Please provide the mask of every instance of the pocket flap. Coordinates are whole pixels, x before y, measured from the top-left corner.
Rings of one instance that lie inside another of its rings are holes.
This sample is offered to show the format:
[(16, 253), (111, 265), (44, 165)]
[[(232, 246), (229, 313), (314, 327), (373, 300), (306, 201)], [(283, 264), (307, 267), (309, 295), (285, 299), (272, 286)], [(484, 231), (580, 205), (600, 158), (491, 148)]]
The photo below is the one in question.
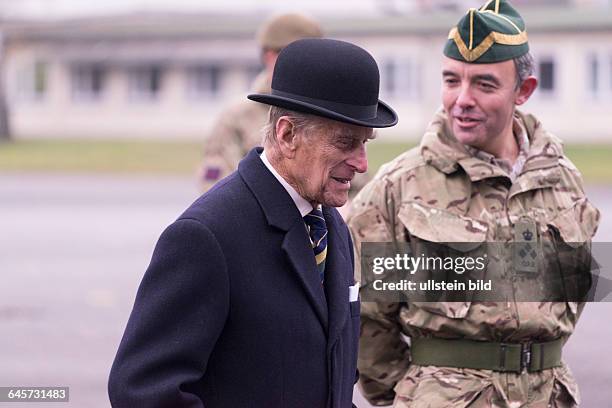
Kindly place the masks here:
[(478, 220), (452, 213), (448, 211), (426, 206), (413, 202), (402, 204), (399, 211), (398, 217), (410, 234), (426, 241), (441, 243), (449, 243), (452, 248), (464, 252), (470, 251), (476, 248), (486, 240), (488, 225)]
[(582, 198), (571, 207), (563, 211), (548, 223), (559, 231), (561, 237), (565, 243), (572, 247), (578, 247), (591, 240), (596, 233), (600, 217), (600, 213), (586, 198)]

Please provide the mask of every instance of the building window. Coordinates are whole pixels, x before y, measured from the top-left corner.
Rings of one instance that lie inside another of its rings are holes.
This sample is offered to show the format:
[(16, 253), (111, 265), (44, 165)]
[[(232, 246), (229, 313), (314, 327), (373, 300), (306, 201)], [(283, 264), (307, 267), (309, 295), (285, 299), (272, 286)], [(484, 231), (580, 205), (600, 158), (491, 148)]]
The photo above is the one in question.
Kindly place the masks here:
[(540, 86), (539, 87), (541, 92), (546, 93), (550, 93), (554, 92), (555, 88), (555, 62), (551, 59), (544, 59), (539, 61), (538, 65), (539, 77)]
[(17, 73), (16, 89), (18, 98), (24, 100), (32, 100), (37, 101), (44, 98), (48, 87), (48, 66), (46, 62), (41, 61), (37, 61), (25, 67)]
[(609, 76), (609, 90), (612, 95), (612, 55), (610, 55), (608, 59), (609, 69), (608, 68)]
[(129, 73), (129, 93), (130, 99), (140, 101), (154, 100), (157, 99), (161, 90), (162, 82), (162, 77), (163, 71), (161, 67), (157, 66), (150, 66), (148, 67), (140, 67), (131, 69)]
[(186, 88), (188, 99), (203, 99), (218, 94), (220, 87), (220, 68), (217, 66), (199, 66), (197, 67), (192, 67), (187, 69), (187, 90)]
[(383, 66), (383, 72), (380, 79), (383, 81), (383, 91), (387, 97), (398, 99), (415, 99), (419, 94), (420, 85), (419, 84), (419, 65), (410, 59), (404, 58), (398, 59), (390, 59), (385, 62)]
[(396, 63), (392, 60), (388, 60), (384, 65), (384, 81), (385, 85), (384, 89), (386, 94), (390, 96), (394, 96), (396, 92)]
[(591, 54), (588, 59), (588, 69), (589, 75), (588, 79), (589, 83), (588, 86), (589, 90), (594, 97), (599, 93), (599, 59), (597, 54)]
[(247, 80), (247, 85), (246, 89), (251, 90), (253, 86), (254, 82), (257, 77), (264, 69), (265, 68), (260, 65), (256, 64), (251, 64), (246, 67), (245, 71)]
[(104, 67), (96, 64), (88, 64), (86, 65), (77, 65), (72, 67), (71, 72), (72, 96), (75, 101), (95, 101), (101, 99), (104, 89), (106, 75), (106, 71)]

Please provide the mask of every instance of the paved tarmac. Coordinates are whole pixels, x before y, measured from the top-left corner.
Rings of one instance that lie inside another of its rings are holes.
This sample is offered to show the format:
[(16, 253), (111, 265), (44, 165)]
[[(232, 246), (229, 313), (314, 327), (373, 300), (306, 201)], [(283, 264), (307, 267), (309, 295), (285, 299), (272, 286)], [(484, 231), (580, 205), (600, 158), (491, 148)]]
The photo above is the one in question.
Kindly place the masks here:
[[(70, 403), (37, 403), (34, 407), (109, 407), (106, 389), (107, 375), (131, 309), (138, 284), (147, 265), (160, 232), (181, 213), (197, 196), (197, 188), (190, 178), (27, 174), (4, 174), (0, 179), (0, 386), (70, 386)], [(589, 304), (564, 353), (581, 387), (584, 408), (607, 408), (612, 400), (612, 355), (607, 348), (612, 342), (612, 303)], [(612, 186), (588, 188), (591, 199), (602, 211), (604, 217), (597, 237), (599, 241), (612, 242), (612, 224), (607, 215), (612, 213)], [(369, 407), (358, 394), (354, 401), (359, 408)], [(29, 404), (0, 403), (0, 406), (33, 406)]]

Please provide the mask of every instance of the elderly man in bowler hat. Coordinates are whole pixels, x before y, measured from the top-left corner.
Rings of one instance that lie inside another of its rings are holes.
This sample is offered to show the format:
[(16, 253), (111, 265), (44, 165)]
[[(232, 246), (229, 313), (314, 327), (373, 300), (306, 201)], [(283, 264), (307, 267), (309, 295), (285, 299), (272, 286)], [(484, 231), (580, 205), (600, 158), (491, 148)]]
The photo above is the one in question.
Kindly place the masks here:
[(354, 266), (351, 237), (335, 207), (345, 204), (353, 175), (367, 171), (367, 162), (364, 144), (373, 137), (373, 128), (393, 126), (398, 120), (394, 110), (378, 99), (379, 70), (369, 52), (349, 43), (327, 39), (303, 39), (290, 44), (280, 54), (274, 71), (271, 93), (249, 95), (250, 99), (272, 106), (263, 148), (254, 148), (241, 162), (237, 170), (202, 196), (163, 232), (138, 291), (136, 301), (109, 377), (109, 394), (113, 407), (266, 407), (285, 408), (351, 407), (356, 368), (359, 327), (359, 298), (353, 275)]
[[(202, 162), (198, 174), (202, 192), (209, 190), (214, 184), (237, 169), (239, 161), (254, 147), (262, 145), (262, 134), (261, 130), (267, 122), (269, 109), (264, 105), (250, 101), (243, 97), (223, 109), (220, 114), (216, 117), (204, 143)], [(324, 34), (319, 24), (307, 16), (297, 13), (286, 13), (272, 16), (262, 24), (257, 33), (256, 37), (260, 52), (263, 69), (257, 76), (252, 85), (252, 93), (269, 93), (274, 67), (279, 54), (287, 45), (294, 41), (305, 38), (321, 38)]]
[[(473, 408), (574, 407), (580, 403), (576, 382), (562, 359), (562, 348), (575, 328), (585, 303), (570, 295), (573, 287), (566, 278), (585, 270), (578, 256), (568, 256), (572, 247), (579, 253), (594, 236), (599, 222), (599, 212), (586, 198), (580, 173), (565, 155), (561, 141), (545, 129), (535, 116), (518, 111), (517, 106), (525, 104), (537, 86), (524, 23), (519, 13), (505, 0), (490, 0), (478, 9), (470, 9), (450, 31), (444, 49), (441, 73), (443, 109), (435, 114), (419, 145), (382, 167), (375, 179), (360, 192), (352, 206), (348, 220), (358, 251), (362, 242), (407, 242), (415, 255), (424, 247), (468, 242), (473, 249), (486, 243), (499, 243), (489, 259), (486, 273), (496, 284), (505, 281), (521, 289), (493, 301), (473, 301), (469, 296), (461, 302), (418, 302), (409, 300), (401, 303), (363, 302), (359, 365), (363, 393), (373, 405), (412, 408), (469, 407)], [(558, 302), (541, 301), (536, 296), (523, 303), (525, 289), (542, 287), (562, 275), (565, 292)], [(536, 263), (529, 259), (535, 252), (518, 251), (525, 244), (537, 248), (540, 258)]]

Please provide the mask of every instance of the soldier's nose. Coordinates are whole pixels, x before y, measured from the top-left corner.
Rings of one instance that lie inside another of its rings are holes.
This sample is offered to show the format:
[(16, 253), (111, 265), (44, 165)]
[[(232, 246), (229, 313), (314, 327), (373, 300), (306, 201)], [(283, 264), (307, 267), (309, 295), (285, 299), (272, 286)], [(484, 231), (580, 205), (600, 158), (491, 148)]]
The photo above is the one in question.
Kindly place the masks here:
[(471, 107), (475, 105), (475, 102), (472, 93), (469, 88), (465, 87), (463, 88), (462, 88), (457, 97), (456, 101), (456, 105), (462, 108), (466, 108)]

